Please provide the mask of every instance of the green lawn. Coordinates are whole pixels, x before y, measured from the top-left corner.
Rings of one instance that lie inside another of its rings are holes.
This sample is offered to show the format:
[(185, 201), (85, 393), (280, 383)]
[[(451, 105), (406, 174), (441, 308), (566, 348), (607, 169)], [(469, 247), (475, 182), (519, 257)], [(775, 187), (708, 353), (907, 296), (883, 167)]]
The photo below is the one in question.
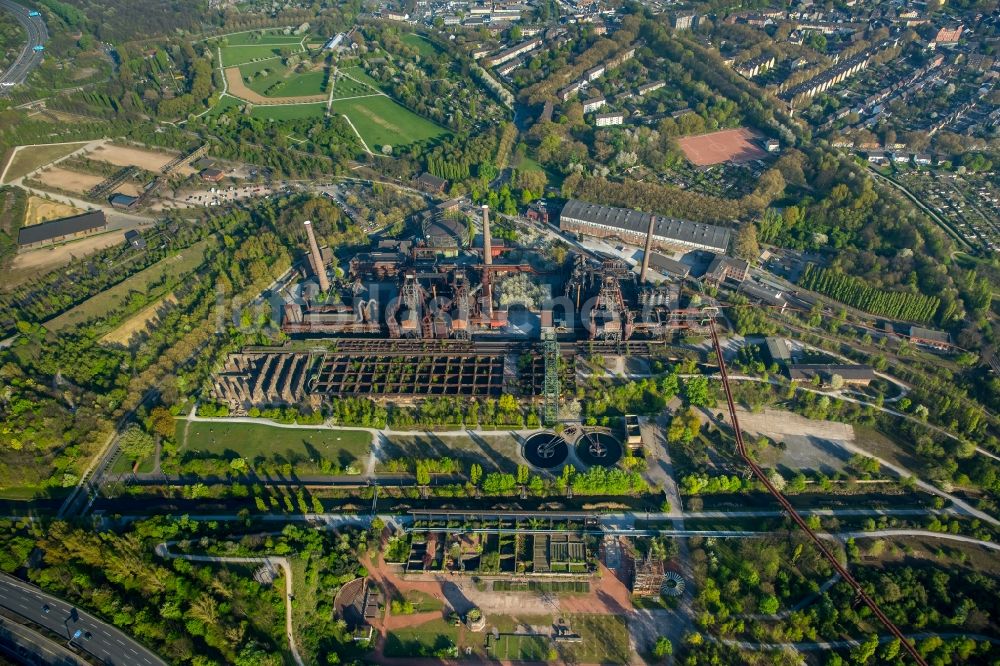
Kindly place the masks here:
[(254, 106), (251, 115), (258, 118), (278, 120), (290, 120), (321, 117), (325, 114), (326, 106), (326, 102), (316, 102), (318, 103), (287, 105), (275, 105), (271, 106), (259, 105)]
[(334, 86), (333, 95), (334, 99), (349, 97), (354, 97), (364, 95), (370, 95), (379, 94), (379, 90), (346, 77), (340, 76), (337, 80)]
[(380, 85), (378, 81), (372, 77), (360, 66), (353, 66), (339, 70), (343, 73), (348, 74), (359, 82), (366, 84), (380, 91)]
[(401, 36), (401, 41), (410, 46), (416, 48), (421, 56), (425, 58), (436, 55), (439, 51), (436, 45), (420, 35), (413, 33), (409, 33)]
[(263, 95), (268, 88), (283, 80), (288, 70), (279, 59), (274, 59), (243, 65), (239, 68), (241, 75), (249, 88)]
[(439, 599), (428, 594), (414, 590), (407, 592), (404, 596), (405, 600), (413, 604), (415, 613), (419, 613), (442, 610), (444, 606), (443, 602)]
[(271, 44), (221, 47), (223, 67), (227, 67), (258, 60), (269, 58), (276, 58), (280, 56), (283, 48), (293, 52), (299, 52), (303, 50), (299, 43), (278, 45)]
[[(302, 475), (323, 473), (320, 461), (330, 461), (343, 469), (350, 465), (360, 468), (370, 451), (371, 435), (366, 431), (350, 430), (282, 428), (263, 424), (220, 422), (199, 422), (188, 424), (180, 419), (177, 423), (177, 439), (180, 444), (181, 470), (195, 472), (205, 468), (200, 462), (226, 462), (241, 457), (249, 460), (254, 465), (266, 462), (274, 464), (292, 464), (296, 473)], [(209, 469), (219, 469), (219, 465), (209, 465)], [(183, 436), (187, 430), (186, 442)]]
[(280, 97), (293, 97), (317, 95), (325, 92), (326, 75), (323, 70), (290, 75), (284, 82), (267, 90), (265, 94), (269, 96)]
[(349, 100), (334, 100), (331, 108), (332, 112), (347, 115), (370, 149), (375, 150), (383, 145), (404, 146), (414, 142), (438, 137), (447, 133), (445, 129), (426, 119), (419, 116), (404, 108), (388, 97), (379, 96)]
[(566, 620), (571, 630), (583, 637), (582, 642), (561, 644), (559, 648), (560, 655), (567, 661), (578, 663), (628, 663), (630, 658), (629, 636), (625, 618), (614, 615), (589, 615), (566, 615)]
[(442, 618), (421, 625), (389, 632), (386, 639), (385, 648), (385, 655), (389, 657), (409, 657), (432, 656), (436, 650), (452, 645), (456, 645), (458, 640), (458, 628), (450, 624)]
[(495, 659), (517, 661), (527, 661), (542, 662), (546, 660), (551, 642), (549, 638), (542, 636), (501, 634), (495, 645), (491, 650), (491, 656)]
[(271, 30), (262, 32), (258, 31), (237, 33), (237, 34), (224, 35), (218, 39), (225, 39), (228, 46), (247, 46), (277, 44), (275, 45), (290, 44), (298, 45), (303, 37), (290, 34), (288, 35), (281, 34), (281, 30), (275, 31)]
[[(20, 149), (11, 161), (5, 177), (5, 182), (10, 182), (25, 175), (30, 172), (55, 160), (65, 156), (83, 147), (87, 142), (61, 144), (57, 145), (49, 144), (28, 147)], [(3, 165), (0, 165), (0, 172), (3, 172)]]
[(227, 110), (231, 108), (237, 108), (246, 104), (246, 102), (230, 95), (224, 95), (219, 101), (207, 114), (211, 116), (222, 114)]
[(203, 240), (188, 248), (165, 258), (106, 290), (94, 296), (66, 312), (44, 323), (45, 327), (51, 331), (58, 332), (77, 326), (91, 319), (105, 315), (110, 311), (120, 308), (130, 301), (132, 292), (146, 295), (146, 300), (137, 306), (128, 309), (134, 312), (153, 302), (168, 290), (163, 284), (168, 278), (186, 275), (196, 270), (204, 260), (204, 255), (210, 243), (214, 245), (216, 241), (212, 238)]

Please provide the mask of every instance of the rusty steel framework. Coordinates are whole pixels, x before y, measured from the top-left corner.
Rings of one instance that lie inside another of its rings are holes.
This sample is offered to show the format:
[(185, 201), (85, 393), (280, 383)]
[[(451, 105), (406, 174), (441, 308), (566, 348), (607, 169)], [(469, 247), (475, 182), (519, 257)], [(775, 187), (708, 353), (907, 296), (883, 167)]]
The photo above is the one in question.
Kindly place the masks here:
[(325, 355), (319, 363), (310, 385), (310, 392), (314, 394), (393, 397), (404, 396), (446, 396), (497, 397), (502, 391), (504, 375), (504, 360), (502, 356), (477, 354), (458, 354), (453, 351), (435, 354), (413, 355), (403, 354), (395, 355), (381, 354), (333, 353)]
[(736, 412), (735, 403), (729, 382), (728, 374), (713, 318), (708, 323), (721, 377), (739, 455), (757, 478), (778, 502), (791, 518), (816, 546), (838, 574), (854, 589), (856, 597), (861, 600), (900, 643), (918, 665), (927, 666), (926, 662), (916, 649), (849, 571), (811, 528), (783, 494), (777, 489), (756, 462), (748, 455)]
[(559, 362), (560, 358), (559, 344), (555, 332), (550, 330), (545, 332), (543, 336), (544, 373), (543, 394), (543, 420), (546, 425), (553, 425), (558, 419), (558, 410), (560, 394)]

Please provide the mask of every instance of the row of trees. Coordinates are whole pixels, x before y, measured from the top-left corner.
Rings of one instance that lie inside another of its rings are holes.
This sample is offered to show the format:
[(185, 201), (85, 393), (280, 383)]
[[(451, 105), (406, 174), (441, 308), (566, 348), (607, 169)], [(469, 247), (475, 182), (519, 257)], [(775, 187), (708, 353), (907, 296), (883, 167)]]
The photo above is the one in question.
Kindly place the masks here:
[(870, 286), (858, 278), (809, 263), (799, 282), (804, 288), (819, 292), (846, 304), (867, 312), (896, 319), (916, 321), (930, 321), (934, 316), (940, 304), (939, 298), (913, 293), (881, 290)]

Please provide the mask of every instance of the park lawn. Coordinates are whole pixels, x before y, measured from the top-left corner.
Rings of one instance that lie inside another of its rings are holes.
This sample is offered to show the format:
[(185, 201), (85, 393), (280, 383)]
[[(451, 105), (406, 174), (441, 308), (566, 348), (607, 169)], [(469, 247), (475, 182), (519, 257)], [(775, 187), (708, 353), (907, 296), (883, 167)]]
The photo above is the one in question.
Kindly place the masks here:
[(498, 660), (523, 661), (542, 662), (546, 661), (551, 643), (551, 639), (545, 636), (533, 635), (521, 635), (501, 634), (495, 645), (491, 650), (490, 656)]
[(287, 49), (293, 53), (297, 53), (303, 50), (299, 42), (294, 44), (272, 45), (233, 46), (221, 47), (223, 67), (227, 67), (264, 59), (281, 57), (282, 49)]
[(443, 619), (436, 619), (429, 622), (416, 626), (388, 632), (386, 639), (384, 652), (387, 657), (409, 657), (432, 656), (437, 649), (458, 644), (459, 628), (454, 626)]
[(340, 70), (344, 73), (348, 74), (359, 82), (366, 84), (380, 91), (380, 86), (379, 82), (368, 74), (361, 66), (356, 65)]
[(335, 100), (340, 98), (382, 94), (379, 90), (346, 77), (338, 77), (333, 90), (333, 97)]
[(278, 31), (270, 30), (272, 31), (266, 31), (262, 34), (257, 31), (236, 33), (227, 35), (222, 35), (219, 39), (225, 39), (228, 47), (239, 46), (270, 45), (297, 45), (301, 43), (301, 36), (296, 36), (291, 34), (285, 35)]
[(325, 114), (326, 106), (326, 102), (317, 102), (306, 104), (262, 105), (255, 105), (251, 113), (253, 117), (272, 120), (294, 120), (306, 118), (314, 118), (321, 117)]
[(565, 616), (570, 629), (580, 635), (583, 640), (579, 643), (566, 643), (559, 646), (560, 655), (567, 661), (578, 663), (628, 663), (630, 658), (629, 634), (625, 618), (617, 615), (607, 615), (588, 614)]
[(60, 332), (105, 315), (109, 312), (120, 308), (129, 301), (131, 292), (138, 292), (146, 297), (140, 309), (164, 295), (172, 286), (164, 283), (170, 278), (183, 276), (193, 272), (201, 265), (210, 243), (215, 245), (215, 238), (208, 238), (165, 258), (43, 324), (51, 332)]
[[(479, 463), (485, 472), (514, 472), (522, 458), (520, 454), (521, 445), (518, 439), (509, 433), (499, 432), (493, 434), (481, 434), (474, 437), (460, 436), (437, 436), (431, 433), (397, 434), (387, 435), (383, 441), (383, 461), (405, 459), (411, 461), (421, 457), (430, 458), (439, 458), (448, 457), (462, 463), (463, 469), (468, 469), (472, 463)], [(376, 467), (377, 473), (389, 473), (388, 466), (383, 462)]]
[(32, 171), (53, 161), (66, 156), (86, 145), (87, 141), (67, 144), (45, 144), (23, 148), (17, 152), (11, 161), (5, 177), (5, 182), (10, 182), (24, 176)]
[(415, 613), (422, 613), (432, 611), (441, 611), (444, 607), (443, 601), (426, 593), (415, 590), (407, 591), (404, 596), (405, 600), (413, 604)]
[(207, 115), (212, 116), (219, 115), (231, 108), (239, 108), (248, 103), (245, 101), (227, 94), (220, 97), (218, 103), (209, 111)]
[(439, 51), (438, 47), (430, 41), (422, 36), (415, 33), (409, 33), (401, 36), (401, 41), (408, 45), (417, 49), (421, 57), (431, 57), (436, 55)]
[(371, 435), (366, 431), (354, 430), (302, 428), (282, 428), (262, 423), (206, 422), (195, 422), (188, 424), (183, 420), (178, 420), (176, 426), (177, 440), (181, 444), (178, 452), (183, 460), (215, 459), (230, 460), (244, 457), (253, 464), (260, 462), (291, 463), (297, 475), (322, 474), (320, 460), (328, 460), (337, 464), (343, 469), (352, 464), (360, 469), (371, 448)]
[(518, 162), (514, 165), (518, 170), (525, 171), (545, 171), (544, 167), (532, 158), (527, 156), (524, 156), (519, 159), (513, 158), (511, 159)]
[(334, 100), (331, 107), (332, 112), (346, 115), (369, 147), (374, 150), (384, 145), (404, 146), (414, 142), (436, 138), (447, 133), (445, 129), (403, 107), (388, 97), (379, 96), (347, 100)]
[[(283, 80), (288, 71), (278, 58), (240, 66), (239, 71), (249, 89), (263, 95), (269, 87)], [(247, 77), (253, 77), (248, 82)], [(267, 74), (260, 74), (266, 70)]]
[(281, 97), (289, 97), (310, 96), (324, 93), (326, 89), (326, 73), (322, 70), (293, 74), (284, 79), (284, 83), (264, 93), (268, 96)]

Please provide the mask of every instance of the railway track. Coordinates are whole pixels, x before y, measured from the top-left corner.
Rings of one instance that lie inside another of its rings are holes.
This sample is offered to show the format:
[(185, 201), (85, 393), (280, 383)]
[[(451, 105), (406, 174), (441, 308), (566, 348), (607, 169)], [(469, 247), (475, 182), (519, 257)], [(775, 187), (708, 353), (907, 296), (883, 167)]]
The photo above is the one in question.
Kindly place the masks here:
[(902, 632), (882, 610), (874, 599), (854, 577), (822, 540), (810, 527), (788, 500), (772, 483), (762, 468), (748, 455), (738, 419), (722, 350), (713, 319), (709, 325), (713, 345), (717, 358), (722, 383), (739, 455), (757, 478), (782, 507), (786, 513), (810, 539), (844, 581), (854, 589), (856, 597), (866, 605), (880, 622), (884, 625), (919, 666), (928, 666), (924, 659)]

